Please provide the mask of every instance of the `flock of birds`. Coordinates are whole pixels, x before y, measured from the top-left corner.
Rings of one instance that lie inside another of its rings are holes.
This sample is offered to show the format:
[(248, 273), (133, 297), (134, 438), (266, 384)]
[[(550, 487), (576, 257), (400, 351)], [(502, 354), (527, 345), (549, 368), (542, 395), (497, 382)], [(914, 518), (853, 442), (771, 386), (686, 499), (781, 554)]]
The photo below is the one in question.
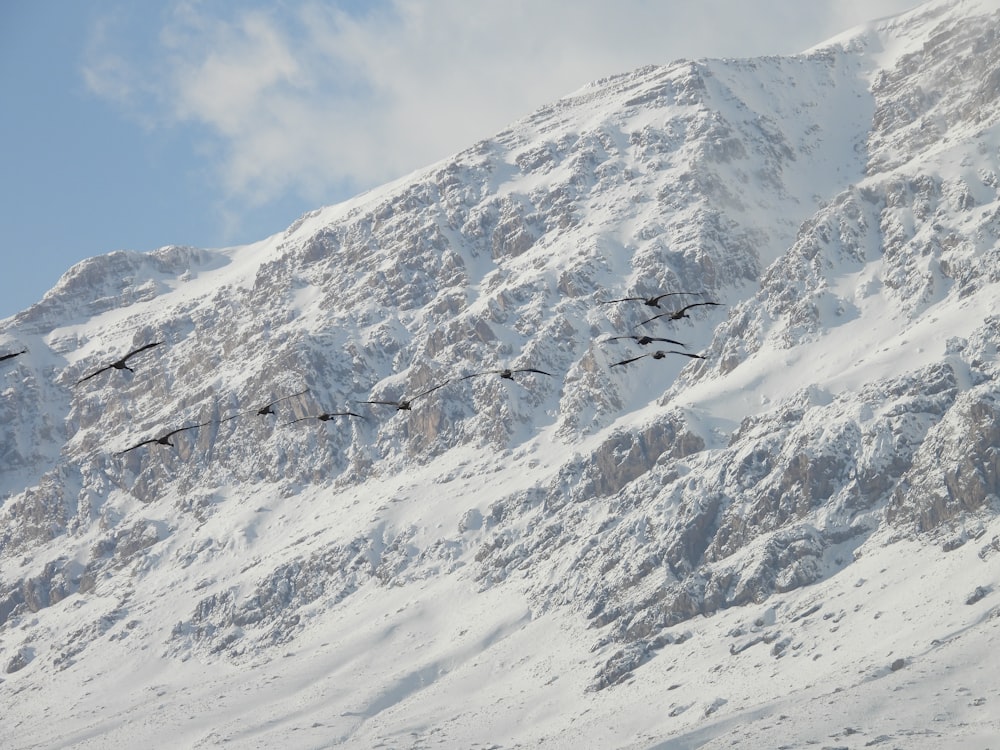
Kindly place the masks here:
[[(523, 368), (503, 368), (478, 372), (445, 381), (409, 397), (394, 401), (388, 400), (370, 400), (356, 402), (365, 404), (393, 406), (397, 411), (410, 411), (413, 402), (451, 383), (487, 375), (499, 375), (500, 379), (514, 380), (514, 375), (520, 373), (534, 373), (552, 377), (552, 373), (536, 368), (527, 367)], [(278, 398), (253, 411), (236, 413), (222, 419), (184, 426), (155, 437), (140, 441), (116, 453), (121, 455), (151, 444), (174, 446), (170, 438), (180, 433), (213, 424), (220, 424), (248, 414), (262, 416), (275, 414), (273, 407), (281, 402), (306, 394), (308, 388)], [(130, 359), (155, 347), (163, 345), (164, 341), (156, 341), (139, 347), (77, 380), (74, 387), (79, 385), (109, 370), (125, 370), (135, 373), (128, 363)], [(659, 360), (671, 355), (678, 355), (696, 359), (706, 359), (702, 355), (671, 349), (659, 349), (612, 363), (610, 367), (623, 366), (646, 357)], [(701, 306), (716, 306), (722, 303), (708, 301), (702, 301), (686, 305), (678, 309), (660, 313), (641, 321), (638, 325), (645, 325), (663, 317), (672, 322), (689, 317), (687, 310)], [(668, 292), (651, 297), (627, 297), (601, 301), (602, 304), (639, 301), (650, 307), (660, 309), (660, 300), (679, 295), (699, 295), (703, 292)], [(601, 341), (634, 340), (640, 347), (656, 342), (667, 343), (682, 347), (687, 344), (669, 338), (635, 334), (608, 337)], [(323, 412), (298, 418), (283, 424), (288, 425), (307, 420), (328, 421), (337, 417), (365, 418), (361, 414), (348, 410), (336, 412)], [(26, 353), (27, 349), (0, 355), (0, 363)]]

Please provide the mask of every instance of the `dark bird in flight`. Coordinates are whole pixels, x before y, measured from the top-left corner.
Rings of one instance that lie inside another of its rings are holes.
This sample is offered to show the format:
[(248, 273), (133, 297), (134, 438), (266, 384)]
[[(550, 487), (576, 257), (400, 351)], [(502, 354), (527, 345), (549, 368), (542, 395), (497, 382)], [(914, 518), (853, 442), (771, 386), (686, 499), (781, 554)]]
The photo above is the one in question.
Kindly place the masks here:
[(279, 398), (272, 401), (257, 410), (256, 414), (259, 415), (274, 414), (273, 405), (281, 402), (287, 399), (302, 395), (308, 392), (308, 387), (302, 391)]
[(417, 394), (407, 399), (402, 399), (398, 401), (375, 400), (361, 401), (360, 403), (388, 405), (393, 406), (398, 410), (404, 410), (409, 411), (413, 401), (438, 389), (449, 383), (450, 379)]
[(4, 361), (15, 357), (23, 354), (27, 352), (27, 348), (20, 351), (2, 355), (0, 355), (0, 361)]
[(135, 372), (127, 364), (127, 360), (139, 353), (143, 351), (162, 344), (164, 342), (160, 341), (144, 345), (130, 352), (123, 357), (100, 369), (84, 377), (77, 381), (76, 385), (88, 380), (105, 371), (110, 369), (127, 370), (130, 372)]
[(661, 338), (644, 335), (621, 335), (607, 338), (603, 340), (605, 342), (623, 339), (630, 339), (642, 346), (648, 345), (653, 342), (664, 342), (687, 347), (685, 343), (666, 338)]
[(316, 415), (310, 415), (285, 423), (286, 426), (300, 421), (311, 419), (316, 419), (322, 421), (327, 421), (338, 416), (351, 416), (364, 419), (363, 415), (358, 414), (350, 411), (344, 411), (346, 412), (323, 413)]
[(645, 324), (662, 317), (668, 317), (669, 320), (677, 320), (690, 317), (686, 311), (694, 307), (701, 306), (718, 306), (722, 303), (712, 302), (700, 302), (688, 305), (677, 311), (662, 313), (642, 321), (637, 325)]
[(169, 446), (175, 446), (169, 439), (174, 435), (181, 432), (197, 428), (209, 424), (209, 422), (191, 425), (176, 429), (159, 437), (145, 440), (138, 443), (124, 450), (117, 452), (116, 455), (121, 455), (144, 445), (156, 443)]
[(704, 292), (683, 292), (676, 292), (666, 293), (651, 297), (630, 297), (608, 300), (602, 300), (600, 304), (608, 304), (625, 301), (641, 301), (646, 305), (652, 307), (659, 308), (659, 301), (669, 296), (682, 295), (696, 295)]
[(513, 374), (523, 372), (531, 372), (551, 376), (551, 373), (535, 368), (522, 368), (516, 369), (504, 368), (502, 369), (492, 370), (475, 373), (458, 378), (462, 380), (483, 375), (498, 374), (503, 379), (514, 380)]
[(260, 416), (275, 413), (272, 407), (276, 404), (291, 398), (302, 395), (308, 392), (308, 388), (301, 391), (281, 397), (270, 402), (261, 407), (255, 412), (239, 412), (223, 419), (218, 421), (220, 424), (240, 416), (253, 413)]
[(635, 357), (614, 363), (609, 367), (624, 365), (645, 357), (651, 357), (658, 360), (664, 358), (669, 354), (677, 354), (691, 358), (704, 359), (706, 358), (700, 355), (671, 350), (666, 351), (662, 350), (657, 351), (640, 355)]

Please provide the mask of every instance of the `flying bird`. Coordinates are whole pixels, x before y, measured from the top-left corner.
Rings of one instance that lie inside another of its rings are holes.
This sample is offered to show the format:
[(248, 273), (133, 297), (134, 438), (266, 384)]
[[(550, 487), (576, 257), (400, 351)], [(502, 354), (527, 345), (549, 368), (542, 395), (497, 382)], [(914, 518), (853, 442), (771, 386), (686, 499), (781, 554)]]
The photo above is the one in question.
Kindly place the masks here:
[(704, 359), (706, 358), (700, 355), (672, 350), (657, 350), (657, 351), (640, 355), (635, 357), (614, 363), (609, 367), (624, 365), (645, 357), (651, 357), (658, 360), (664, 358), (669, 354), (677, 354), (691, 358)]
[(694, 307), (701, 306), (717, 306), (722, 304), (715, 302), (700, 302), (688, 305), (677, 311), (662, 313), (642, 321), (637, 325), (645, 324), (662, 317), (668, 317), (669, 320), (677, 320), (690, 317), (686, 311)]
[(270, 402), (261, 407), (254, 412), (247, 411), (234, 414), (219, 421), (220, 424), (240, 416), (253, 413), (260, 416), (275, 413), (272, 407), (276, 404), (291, 398), (302, 395), (308, 392), (308, 388), (301, 391), (281, 397)]
[(642, 297), (638, 296), (599, 301), (602, 304), (608, 304), (625, 301), (641, 301), (646, 305), (652, 307), (659, 308), (659, 301), (669, 296), (682, 295), (695, 295), (704, 293), (702, 292), (688, 292), (683, 291), (666, 293), (651, 297)]
[(0, 361), (4, 361), (15, 357), (23, 354), (27, 352), (27, 349), (23, 349), (22, 351), (16, 352), (0, 355)]
[(398, 410), (411, 410), (411, 405), (413, 401), (438, 389), (449, 383), (450, 379), (417, 394), (407, 399), (402, 399), (398, 401), (374, 400), (362, 401), (358, 403), (388, 405), (393, 406)]
[(551, 376), (551, 373), (535, 368), (522, 368), (516, 369), (505, 368), (480, 372), (464, 376), (458, 380), (462, 380), (483, 375), (498, 374), (503, 379), (514, 380), (513, 374), (523, 372), (531, 372)]
[(136, 449), (144, 445), (156, 443), (169, 446), (175, 446), (169, 439), (174, 435), (184, 431), (193, 429), (210, 424), (208, 422), (192, 425), (176, 429), (159, 437), (145, 440), (138, 443), (124, 450), (117, 452), (116, 455), (120, 455)]
[(130, 352), (123, 357), (78, 380), (75, 385), (78, 385), (83, 382), (90, 379), (103, 372), (110, 369), (127, 370), (130, 372), (135, 372), (126, 364), (130, 358), (143, 351), (162, 344), (164, 342), (160, 341), (144, 345)]
[(316, 415), (310, 415), (287, 422), (285, 426), (301, 421), (311, 419), (316, 419), (322, 421), (327, 421), (338, 416), (351, 416), (364, 419), (363, 415), (348, 411), (345, 412), (323, 413)]
[(623, 335), (606, 338), (601, 341), (606, 342), (624, 339), (629, 339), (633, 340), (641, 346), (645, 346), (653, 342), (664, 342), (687, 347), (685, 343), (666, 338), (661, 338), (644, 335)]

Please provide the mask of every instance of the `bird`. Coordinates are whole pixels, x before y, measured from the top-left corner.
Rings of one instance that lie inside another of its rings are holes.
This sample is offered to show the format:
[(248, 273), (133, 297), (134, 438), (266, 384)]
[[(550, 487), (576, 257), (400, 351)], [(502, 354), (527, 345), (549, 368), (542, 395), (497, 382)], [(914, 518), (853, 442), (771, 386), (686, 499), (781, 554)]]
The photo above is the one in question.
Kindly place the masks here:
[(667, 317), (671, 320), (678, 320), (684, 318), (691, 317), (685, 312), (691, 308), (699, 306), (717, 306), (722, 304), (715, 302), (701, 302), (688, 305), (677, 311), (662, 313), (642, 321), (637, 325), (645, 324), (662, 317)]
[(294, 397), (302, 395), (308, 392), (308, 387), (304, 390), (278, 398), (266, 404), (253, 412), (248, 411), (244, 412), (239, 412), (223, 419), (219, 420), (220, 424), (246, 414), (256, 413), (256, 415), (263, 416), (269, 414), (275, 414), (274, 410), (272, 409), (273, 405)]
[(646, 305), (652, 307), (659, 308), (659, 301), (669, 296), (682, 295), (695, 295), (704, 293), (702, 292), (688, 292), (683, 291), (675, 292), (665, 293), (651, 297), (640, 297), (642, 296), (629, 297), (600, 301), (601, 304), (608, 304), (625, 301), (641, 301)]
[(138, 443), (130, 447), (116, 453), (116, 455), (121, 455), (144, 445), (156, 443), (173, 447), (174, 443), (170, 442), (170, 437), (178, 433), (188, 430), (196, 428), (210, 424), (207, 422), (183, 427), (171, 431), (159, 437), (145, 440)]
[(651, 357), (654, 359), (663, 359), (669, 354), (677, 354), (691, 358), (706, 359), (701, 355), (671, 350), (657, 350), (657, 351), (640, 355), (632, 358), (613, 363), (610, 367), (625, 365), (645, 357)]
[(110, 369), (127, 370), (130, 372), (135, 372), (127, 364), (127, 360), (139, 353), (150, 348), (164, 344), (160, 341), (144, 345), (131, 351), (123, 357), (78, 380), (75, 385), (78, 385), (83, 382), (90, 379), (103, 372)]
[(27, 352), (27, 349), (23, 349), (22, 351), (16, 352), (0, 355), (0, 361), (4, 361), (15, 357), (23, 354)]
[(458, 379), (462, 380), (483, 375), (498, 374), (503, 379), (514, 380), (513, 374), (523, 372), (531, 372), (546, 375), (552, 377), (551, 373), (535, 368), (521, 368), (517, 369), (505, 368), (500, 369), (491, 370), (469, 374)]
[(285, 426), (301, 421), (309, 419), (316, 419), (322, 421), (327, 421), (338, 416), (351, 416), (364, 419), (363, 415), (348, 411), (343, 412), (337, 412), (329, 413), (325, 412), (317, 415), (310, 415), (287, 422)]
[(376, 400), (361, 401), (361, 403), (387, 405), (394, 406), (398, 410), (411, 410), (411, 405), (413, 401), (438, 389), (449, 383), (450, 379), (443, 382), (417, 394), (407, 399), (402, 399), (398, 401)]
[(623, 335), (606, 338), (601, 341), (606, 342), (622, 339), (632, 339), (641, 346), (645, 346), (653, 342), (664, 342), (686, 347), (687, 344), (672, 339), (653, 337), (645, 335)]

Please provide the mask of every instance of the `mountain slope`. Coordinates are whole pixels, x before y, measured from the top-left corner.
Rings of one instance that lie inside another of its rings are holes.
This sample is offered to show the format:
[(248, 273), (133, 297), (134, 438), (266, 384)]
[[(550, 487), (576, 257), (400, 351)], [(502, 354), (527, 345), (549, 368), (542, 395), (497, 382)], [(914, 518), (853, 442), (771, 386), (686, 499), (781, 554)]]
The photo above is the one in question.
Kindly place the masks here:
[[(0, 364), (0, 662), (6, 719), (0, 737), (7, 747), (264, 746), (513, 746), (694, 747), (829, 740), (850, 748), (888, 737), (926, 748), (1000, 735), (987, 707), (984, 655), (996, 644), (1000, 475), (996, 300), (1000, 299), (997, 82), (1000, 3), (970, 0), (926, 5), (790, 58), (683, 61), (599, 80), (444, 162), (340, 205), (317, 210), (262, 243), (219, 251), (171, 247), (149, 254), (118, 252), (77, 264), (41, 302), (1, 324), (0, 352), (28, 347), (28, 354)], [(671, 355), (610, 365), (657, 349), (609, 337), (640, 333), (675, 339), (706, 360)], [(675, 322), (640, 322), (680, 301), (716, 301)], [(119, 370), (76, 382), (142, 344), (163, 340)], [(686, 291), (655, 308), (614, 298)], [(195, 423), (169, 446), (134, 444)], [(362, 416), (292, 422), (301, 417), (348, 409)], [(907, 706), (871, 703), (889, 690), (907, 697)], [(365, 402), (413, 398), (412, 411)], [(504, 380), (494, 369), (539, 369)]]

